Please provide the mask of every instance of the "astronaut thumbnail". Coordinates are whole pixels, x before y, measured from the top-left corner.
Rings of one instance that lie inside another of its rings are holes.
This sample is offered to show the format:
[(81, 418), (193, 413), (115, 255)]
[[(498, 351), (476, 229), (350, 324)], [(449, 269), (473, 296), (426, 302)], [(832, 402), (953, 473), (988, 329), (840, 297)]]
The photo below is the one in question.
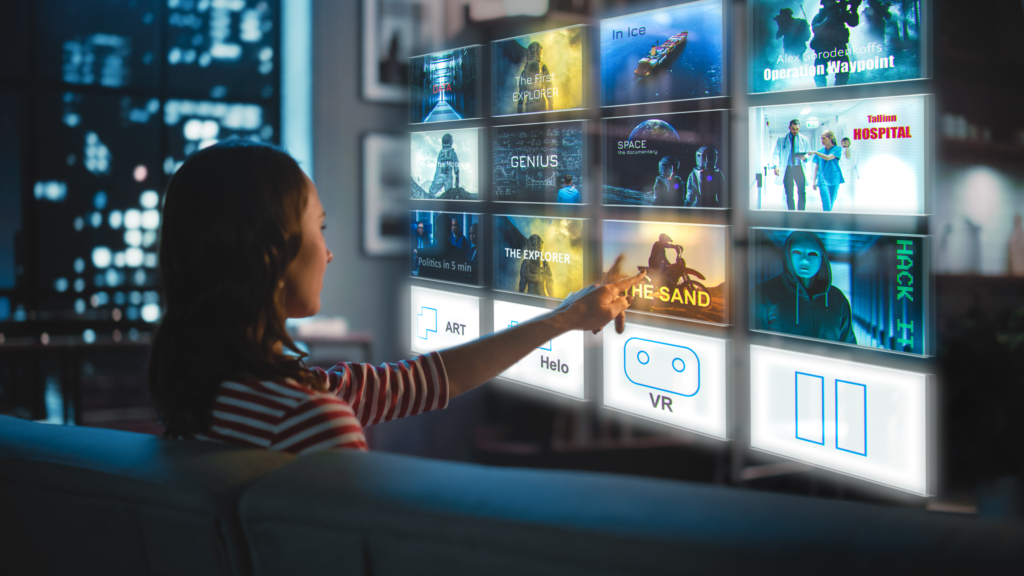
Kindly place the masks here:
[(723, 38), (723, 9), (721, 0), (702, 0), (684, 4), (603, 20), (600, 25), (601, 106), (608, 106), (714, 97), (724, 95)]
[[(633, 301), (629, 310), (724, 325), (728, 323), (727, 246), (728, 230), (726, 226), (606, 220), (603, 225), (602, 267), (605, 281), (610, 282), (645, 271), (648, 279), (632, 289)], [(619, 255), (625, 256), (616, 269), (615, 264)]]
[(928, 237), (915, 235), (891, 235), (762, 228), (752, 228), (751, 327), (757, 330), (918, 355), (930, 354), (930, 322), (927, 316), (929, 292)]
[(474, 285), (480, 285), (479, 267), (483, 257), (481, 244), (483, 236), (478, 214), (425, 211), (412, 211), (410, 226), (410, 249), (411, 275), (415, 277)]
[(927, 3), (920, 0), (887, 1), (876, 0), (753, 0), (749, 4), (751, 28), (750, 92), (757, 93), (915, 79), (925, 77), (927, 52), (921, 40), (925, 27)]
[(479, 129), (475, 128), (453, 130), (411, 133), (411, 199), (479, 200)]
[(463, 120), (481, 117), (481, 46), (471, 46), (462, 48), (410, 58), (410, 123), (414, 124)]
[(884, 98), (823, 102), (751, 108), (749, 130), (750, 210), (785, 210), (917, 215), (926, 213), (926, 161), (928, 133), (928, 96), (902, 96)]
[(579, 25), (536, 33), (493, 42), (491, 47), (493, 76), (492, 115), (498, 116), (578, 109), (584, 107), (583, 54), (585, 26)]
[(585, 286), (584, 253), (586, 220), (503, 215), (495, 215), (493, 223), (494, 242), (493, 247), (493, 289), (498, 290), (561, 299)]
[(602, 198), (605, 205), (626, 205), (699, 208), (727, 208), (728, 136), (728, 113), (724, 110), (608, 119), (604, 120), (602, 133), (604, 178)]
[(584, 134), (582, 121), (572, 121), (529, 125), (502, 126), (493, 128), (491, 140), (492, 172), (492, 193), (494, 201), (502, 201), (579, 204), (585, 200), (587, 193), (584, 165)]

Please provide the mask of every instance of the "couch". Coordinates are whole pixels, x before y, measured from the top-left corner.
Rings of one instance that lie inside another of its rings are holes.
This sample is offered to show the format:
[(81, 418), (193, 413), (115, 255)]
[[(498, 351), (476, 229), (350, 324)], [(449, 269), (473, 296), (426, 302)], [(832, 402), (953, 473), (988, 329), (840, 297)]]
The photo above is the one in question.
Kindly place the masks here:
[(549, 575), (818, 573), (837, 574), (955, 574), (1016, 573), (1024, 563), (1024, 525), (1020, 522), (758, 492), (728, 487), (645, 479), (618, 475), (489, 467), (380, 453), (326, 452), (302, 457), (197, 441), (169, 440), (129, 432), (38, 424), (0, 415), (0, 574), (312, 575), (483, 574)]

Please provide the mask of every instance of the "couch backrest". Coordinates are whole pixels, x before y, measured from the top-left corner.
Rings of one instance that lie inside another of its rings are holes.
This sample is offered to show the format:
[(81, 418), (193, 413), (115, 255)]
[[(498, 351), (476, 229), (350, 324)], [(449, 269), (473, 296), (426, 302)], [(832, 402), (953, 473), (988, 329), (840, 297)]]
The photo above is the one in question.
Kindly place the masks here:
[(205, 442), (165, 440), (149, 435), (99, 429), (45, 425), (0, 416), (0, 572), (11, 574), (208, 575), (229, 576), (249, 573), (249, 554), (237, 518), (237, 502), (242, 491), (257, 477), (295, 460), (294, 456)]
[(313, 575), (495, 574), (522, 575), (809, 573), (816, 570), (826, 574), (1011, 573), (1024, 566), (1024, 524), (901, 508), (832, 501), (722, 487), (603, 474), (498, 468), (371, 453), (323, 453), (307, 456), (258, 480), (242, 496), (240, 513), (253, 555), (253, 572), (259, 576), (289, 573)]

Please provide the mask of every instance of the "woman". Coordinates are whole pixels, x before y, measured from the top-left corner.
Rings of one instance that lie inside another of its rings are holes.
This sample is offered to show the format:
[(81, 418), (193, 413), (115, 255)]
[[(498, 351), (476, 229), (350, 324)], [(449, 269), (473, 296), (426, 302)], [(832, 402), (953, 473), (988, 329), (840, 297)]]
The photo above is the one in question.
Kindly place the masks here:
[(818, 151), (811, 153), (815, 156), (812, 160), (814, 167), (812, 178), (814, 190), (819, 188), (824, 211), (832, 211), (838, 194), (839, 185), (845, 182), (839, 163), (839, 158), (842, 152), (839, 146), (837, 146), (835, 134), (830, 130), (824, 132), (821, 137), (823, 147)]
[(850, 138), (845, 137), (840, 141), (843, 151), (839, 158), (840, 166), (845, 182), (843, 189), (848, 200), (851, 205), (855, 203), (856, 181), (860, 178), (858, 165), (859, 157), (859, 151), (852, 149)]
[(165, 197), (159, 256), (166, 311), (152, 343), (148, 379), (167, 436), (208, 439), (303, 454), (330, 448), (367, 449), (362, 427), (447, 406), (448, 400), (493, 378), (540, 345), (565, 332), (578, 329), (598, 331), (614, 317), (620, 330), (630, 299), (622, 294), (642, 279), (642, 275), (614, 284), (591, 286), (567, 298), (556, 310), (516, 327), (455, 348), (380, 367), (342, 363), (328, 370), (305, 367), (300, 352), (285, 330), (285, 320), (317, 314), (325, 270), (332, 257), (322, 233), (325, 216), (316, 188), (290, 156), (272, 146), (234, 139), (200, 150), (185, 162), (171, 180)]

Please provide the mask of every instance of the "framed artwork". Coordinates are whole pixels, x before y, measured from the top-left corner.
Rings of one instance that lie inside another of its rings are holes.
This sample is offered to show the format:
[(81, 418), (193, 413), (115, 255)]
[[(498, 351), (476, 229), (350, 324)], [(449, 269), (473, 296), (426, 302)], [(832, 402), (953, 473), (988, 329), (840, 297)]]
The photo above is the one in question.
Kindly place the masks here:
[(409, 58), (432, 52), (440, 49), (444, 34), (444, 0), (362, 0), (362, 96), (364, 100), (381, 103), (408, 104), (409, 100)]
[(406, 203), (409, 192), (409, 139), (407, 135), (400, 135), (372, 132), (362, 135), (362, 223), (362, 252), (369, 257), (396, 257), (404, 255), (408, 250), (408, 215)]

